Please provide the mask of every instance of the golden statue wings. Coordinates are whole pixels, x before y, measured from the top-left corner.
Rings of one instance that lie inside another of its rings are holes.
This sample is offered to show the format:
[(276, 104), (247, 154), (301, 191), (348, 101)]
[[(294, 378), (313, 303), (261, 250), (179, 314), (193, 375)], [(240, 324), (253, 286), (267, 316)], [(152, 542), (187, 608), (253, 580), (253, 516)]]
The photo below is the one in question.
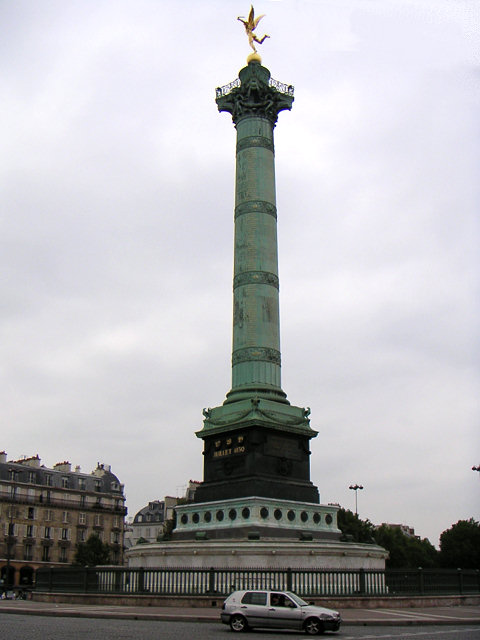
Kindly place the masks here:
[(266, 14), (263, 14), (255, 18), (253, 5), (251, 5), (250, 13), (247, 20), (243, 17), (238, 17), (237, 20), (241, 21), (244, 25), (248, 38), (250, 46), (256, 54), (257, 52), (254, 42), (261, 44), (263, 43), (265, 39), (271, 37), (265, 34), (262, 38), (258, 38), (254, 32), (260, 21)]

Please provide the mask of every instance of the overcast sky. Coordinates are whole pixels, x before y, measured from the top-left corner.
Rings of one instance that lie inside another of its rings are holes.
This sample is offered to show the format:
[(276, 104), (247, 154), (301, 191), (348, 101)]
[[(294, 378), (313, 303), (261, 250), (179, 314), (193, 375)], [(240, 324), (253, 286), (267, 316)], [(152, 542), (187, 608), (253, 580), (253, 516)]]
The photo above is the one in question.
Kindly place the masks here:
[[(151, 500), (182, 493), (189, 479), (202, 480), (202, 443), (193, 433), (202, 427), (202, 407), (221, 405), (230, 386), (235, 131), (229, 115), (217, 113), (214, 89), (235, 79), (250, 52), (243, 28), (235, 16), (248, 14), (249, 1), (209, 0), (1, 0), (0, 5), (1, 214), (0, 377), (1, 443), (10, 459), (39, 454), (47, 467), (65, 459), (89, 473), (99, 461), (109, 464), (125, 486), (130, 516)], [(480, 463), (479, 407), (479, 70), (478, 41), (480, 6), (477, 0), (289, 0), (257, 2), (256, 14), (267, 13), (257, 30), (272, 36), (259, 49), (274, 78), (296, 86), (292, 112), (282, 112), (275, 130), (279, 240), (283, 388), (293, 404), (311, 407), (311, 424), (320, 434), (312, 442), (311, 475), (324, 503), (335, 502), (355, 510), (354, 482), (365, 486), (358, 496), (359, 515), (374, 522), (405, 523), (437, 545), (440, 533), (461, 518), (480, 517), (480, 476), (470, 468)]]

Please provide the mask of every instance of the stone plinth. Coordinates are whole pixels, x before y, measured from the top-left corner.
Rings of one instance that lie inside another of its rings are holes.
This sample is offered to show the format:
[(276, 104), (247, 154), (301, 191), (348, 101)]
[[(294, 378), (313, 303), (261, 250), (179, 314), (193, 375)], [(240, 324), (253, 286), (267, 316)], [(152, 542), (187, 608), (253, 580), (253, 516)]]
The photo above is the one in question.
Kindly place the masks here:
[(126, 552), (129, 568), (197, 568), (240, 569), (244, 568), (273, 569), (362, 569), (383, 570), (387, 553), (383, 548), (373, 545), (335, 541), (274, 541), (270, 540), (260, 541), (227, 541), (203, 540), (201, 541), (175, 541), (137, 545)]

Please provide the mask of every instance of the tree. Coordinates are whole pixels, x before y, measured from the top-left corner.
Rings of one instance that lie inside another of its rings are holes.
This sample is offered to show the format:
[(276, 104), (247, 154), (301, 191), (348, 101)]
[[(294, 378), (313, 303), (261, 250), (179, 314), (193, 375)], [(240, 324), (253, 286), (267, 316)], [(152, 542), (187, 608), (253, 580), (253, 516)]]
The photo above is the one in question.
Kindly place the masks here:
[(378, 544), (386, 549), (389, 553), (389, 557), (386, 561), (386, 568), (433, 568), (438, 566), (438, 552), (427, 538), (421, 539), (407, 535), (399, 527), (393, 527), (383, 524), (375, 530), (375, 539)]
[(108, 564), (110, 560), (110, 548), (107, 543), (103, 543), (97, 534), (91, 534), (86, 542), (77, 543), (73, 564), (84, 566), (94, 566)]
[(443, 532), (440, 537), (440, 558), (441, 566), (447, 568), (480, 569), (480, 524), (472, 518), (468, 520), (460, 520), (449, 529)]
[(355, 542), (368, 543), (374, 542), (374, 526), (368, 519), (364, 521), (359, 518), (357, 514), (353, 514), (351, 511), (340, 508), (337, 514), (337, 520), (338, 528), (341, 530), (344, 537)]

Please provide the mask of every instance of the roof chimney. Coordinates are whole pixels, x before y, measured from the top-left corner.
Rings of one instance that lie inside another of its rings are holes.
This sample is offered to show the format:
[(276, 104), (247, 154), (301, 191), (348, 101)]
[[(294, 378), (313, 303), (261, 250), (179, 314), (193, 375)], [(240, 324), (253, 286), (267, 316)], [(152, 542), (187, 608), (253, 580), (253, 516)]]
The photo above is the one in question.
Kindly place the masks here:
[(71, 470), (71, 463), (67, 461), (63, 461), (63, 462), (56, 463), (53, 467), (54, 471), (66, 472), (70, 472)]

